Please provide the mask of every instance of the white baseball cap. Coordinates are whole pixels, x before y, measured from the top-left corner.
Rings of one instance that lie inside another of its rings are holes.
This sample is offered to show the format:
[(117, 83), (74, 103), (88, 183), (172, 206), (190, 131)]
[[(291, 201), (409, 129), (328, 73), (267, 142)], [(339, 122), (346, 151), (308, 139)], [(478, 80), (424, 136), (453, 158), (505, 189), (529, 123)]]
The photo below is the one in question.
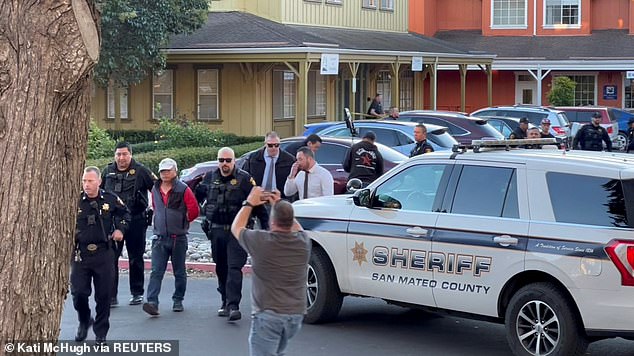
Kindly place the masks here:
[(177, 164), (173, 159), (169, 158), (166, 158), (162, 160), (159, 165), (159, 172), (165, 170), (171, 170), (173, 169), (177, 171)]

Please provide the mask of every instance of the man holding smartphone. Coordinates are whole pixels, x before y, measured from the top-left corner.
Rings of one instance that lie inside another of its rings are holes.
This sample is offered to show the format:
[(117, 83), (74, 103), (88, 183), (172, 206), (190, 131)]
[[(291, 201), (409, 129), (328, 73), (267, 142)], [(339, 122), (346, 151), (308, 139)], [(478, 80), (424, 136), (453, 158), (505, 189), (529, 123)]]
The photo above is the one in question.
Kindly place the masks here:
[[(242, 267), (246, 264), (247, 254), (231, 234), (231, 224), (251, 190), (256, 184), (250, 174), (245, 171), (235, 167), (235, 153), (230, 147), (223, 147), (218, 152), (218, 169), (207, 173), (199, 186), (198, 193), (206, 195), (207, 201), (204, 210), (206, 219), (203, 223), (203, 229), (211, 241), (212, 249), (212, 256), (216, 265), (216, 272), (218, 279), (218, 291), (221, 295), (222, 303), (217, 316), (228, 317), (229, 321), (241, 320), (240, 306), (242, 285)], [(261, 228), (268, 229), (268, 214), (263, 206), (253, 210), (253, 215), (259, 217)]]

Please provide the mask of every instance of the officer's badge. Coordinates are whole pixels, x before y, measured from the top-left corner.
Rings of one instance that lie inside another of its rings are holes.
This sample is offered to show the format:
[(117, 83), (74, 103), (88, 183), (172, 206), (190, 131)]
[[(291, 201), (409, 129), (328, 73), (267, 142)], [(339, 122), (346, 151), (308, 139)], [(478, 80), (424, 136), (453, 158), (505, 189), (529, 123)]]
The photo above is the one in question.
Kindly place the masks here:
[(134, 169), (130, 169), (129, 172), (130, 175), (134, 175), (136, 172), (136, 170)]
[(105, 212), (109, 211), (109, 207), (110, 208), (108, 203), (104, 203), (102, 206), (102, 210)]
[(433, 151), (432, 150), (428, 148), (425, 150), (425, 153), (429, 153)]
[(237, 179), (236, 180), (235, 178), (231, 180), (230, 183), (232, 185), (237, 185), (238, 182)]
[(256, 186), (256, 183), (253, 177), (250, 178), (250, 183), (254, 186)]

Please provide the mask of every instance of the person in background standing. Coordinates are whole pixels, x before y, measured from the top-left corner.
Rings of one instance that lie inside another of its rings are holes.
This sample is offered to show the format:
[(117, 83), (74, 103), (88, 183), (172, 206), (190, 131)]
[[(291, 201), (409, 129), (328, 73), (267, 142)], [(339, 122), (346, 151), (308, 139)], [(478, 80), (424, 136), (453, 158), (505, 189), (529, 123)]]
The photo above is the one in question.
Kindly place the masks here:
[(370, 107), (369, 107), (367, 112), (367, 116), (372, 119), (373, 118), (379, 119), (384, 117), (384, 111), (382, 105), (382, 95), (378, 93), (377, 93), (374, 98), (371, 102)]
[(256, 185), (261, 186), (267, 191), (271, 191), (283, 189), (287, 177), (295, 160), (293, 156), (287, 152), (280, 149), (280, 138), (276, 132), (272, 131), (266, 134), (264, 147), (250, 155), (246, 160), (242, 168), (254, 178)]
[(304, 199), (322, 196), (334, 195), (334, 183), (332, 175), (329, 171), (317, 164), (314, 158), (313, 153), (308, 147), (302, 147), (297, 150), (296, 161), (292, 167), (291, 172), (284, 186), (284, 192), (286, 196), (291, 196), (297, 193), (299, 194), (299, 199)]
[(399, 108), (394, 106), (390, 108), (389, 112), (390, 114), (385, 118), (388, 119), (397, 120), (399, 117)]
[(417, 124), (414, 129), (414, 138), (416, 142), (415, 146), (410, 153), (410, 158), (419, 155), (427, 153), (434, 152), (433, 147), (428, 143), (427, 138), (427, 131), (426, 127), (422, 124)]
[(577, 149), (593, 151), (602, 151), (604, 142), (606, 146), (606, 150), (610, 152), (612, 149), (612, 144), (606, 129), (600, 125), (602, 118), (601, 113), (596, 112), (592, 115), (592, 119), (591, 123), (583, 125), (574, 138), (572, 148)]

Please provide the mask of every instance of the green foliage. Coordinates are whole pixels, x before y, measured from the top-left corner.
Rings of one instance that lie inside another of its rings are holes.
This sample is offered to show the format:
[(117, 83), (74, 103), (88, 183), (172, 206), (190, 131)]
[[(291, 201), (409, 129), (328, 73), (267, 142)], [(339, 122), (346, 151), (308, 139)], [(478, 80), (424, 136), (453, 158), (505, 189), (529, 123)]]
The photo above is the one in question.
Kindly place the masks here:
[(145, 78), (155, 72), (165, 68), (165, 58), (160, 49), (166, 47), (172, 35), (185, 34), (190, 34), (204, 24), (208, 9), (208, 0), (97, 0), (97, 5), (101, 13), (101, 25), (102, 43), (99, 61), (95, 69), (95, 80), (101, 87), (106, 87), (110, 80), (124, 87), (141, 82)]
[(107, 130), (111, 137), (112, 137), (118, 142), (125, 141), (131, 144), (139, 143), (144, 142), (153, 141), (157, 139), (155, 131), (151, 130)]
[(98, 127), (92, 119), (90, 122), (88, 140), (88, 149), (87, 158), (92, 159), (100, 157), (112, 157), (115, 149), (116, 144), (115, 140), (111, 138), (109, 134), (104, 130)]
[(159, 148), (191, 147), (197, 147), (212, 146), (216, 147), (229, 146), (250, 142), (263, 141), (263, 137), (239, 137), (235, 134), (225, 133), (219, 130), (209, 130), (207, 126), (201, 123), (193, 122), (183, 119), (161, 119), (157, 128), (156, 133), (160, 140), (159, 144)]
[[(158, 165), (162, 159), (168, 157), (174, 159), (178, 165), (179, 171), (193, 166), (198, 163), (217, 159), (217, 152), (220, 147), (190, 147), (188, 148), (177, 148), (161, 150), (136, 154), (132, 154), (135, 160), (143, 164), (158, 175)], [(233, 147), (237, 157), (256, 149), (262, 147), (262, 141), (240, 145)], [(114, 160), (110, 157), (87, 160), (86, 165), (94, 165), (102, 169), (108, 164)]]
[(547, 97), (550, 105), (557, 106), (570, 106), (574, 104), (574, 92), (576, 84), (573, 80), (568, 77), (564, 76), (555, 77), (552, 83), (552, 89), (548, 92)]

